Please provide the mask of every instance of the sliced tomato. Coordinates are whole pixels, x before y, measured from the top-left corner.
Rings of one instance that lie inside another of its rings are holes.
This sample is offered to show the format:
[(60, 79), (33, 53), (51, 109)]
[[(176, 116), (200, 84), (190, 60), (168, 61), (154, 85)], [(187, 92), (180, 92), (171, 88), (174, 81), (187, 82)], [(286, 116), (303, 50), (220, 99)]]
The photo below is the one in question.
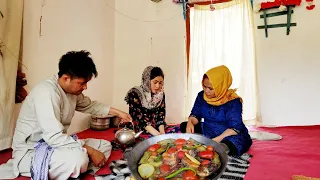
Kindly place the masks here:
[(183, 180), (198, 180), (198, 177), (193, 171), (190, 170), (186, 171), (183, 175)]
[(179, 150), (183, 148), (183, 145), (182, 144), (178, 144), (177, 146), (176, 144), (176, 149)]
[(211, 151), (206, 150), (206, 151), (199, 152), (200, 159), (201, 158), (208, 159), (212, 159), (214, 155), (215, 154)]
[(201, 163), (201, 165), (206, 166), (210, 164), (210, 161), (208, 160), (203, 160)]
[(148, 148), (148, 152), (149, 151), (153, 152), (157, 150), (161, 147), (160, 144), (154, 144), (152, 145)]
[(178, 150), (174, 147), (172, 147), (168, 150), (168, 154), (172, 154), (176, 152)]
[(207, 147), (208, 152), (209, 151), (213, 151), (215, 149), (210, 145), (208, 146)]
[(163, 177), (159, 178), (157, 179), (159, 180), (165, 180), (165, 178)]
[(185, 152), (183, 151), (179, 151), (177, 155), (179, 159), (183, 159), (181, 158), (185, 157)]
[(185, 139), (179, 138), (180, 139), (176, 139), (174, 143), (176, 145), (184, 145), (187, 141)]
[(160, 167), (160, 172), (162, 173), (166, 173), (170, 171), (171, 167), (170, 166), (166, 164), (162, 164)]

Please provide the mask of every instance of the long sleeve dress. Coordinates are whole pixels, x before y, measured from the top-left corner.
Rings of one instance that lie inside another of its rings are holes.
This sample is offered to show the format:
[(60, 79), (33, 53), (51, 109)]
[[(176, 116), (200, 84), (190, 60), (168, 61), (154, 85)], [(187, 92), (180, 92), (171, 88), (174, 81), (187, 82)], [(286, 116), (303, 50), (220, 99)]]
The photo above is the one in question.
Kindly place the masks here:
[(137, 93), (133, 92), (132, 92), (127, 96), (129, 97), (128, 101), (129, 109), (129, 113), (133, 119), (136, 131), (144, 131), (144, 134), (148, 134), (146, 130), (145, 131), (145, 127), (149, 125), (159, 131), (159, 127), (162, 125), (166, 126), (165, 118), (166, 114), (165, 95), (163, 95), (163, 99), (159, 107), (154, 108), (152, 109), (148, 109), (142, 106), (141, 102)]
[[(248, 132), (248, 130), (245, 126), (242, 120), (242, 104), (239, 98), (228, 102), (220, 106), (214, 106), (209, 104), (205, 101), (203, 97), (204, 93), (203, 91), (199, 92), (193, 107), (191, 114), (191, 116), (195, 117), (201, 122), (202, 130), (203, 135), (209, 138), (213, 138), (218, 136), (223, 133), (227, 129), (232, 129), (238, 133), (237, 135), (229, 136), (223, 139), (222, 141), (227, 140), (231, 142), (235, 146), (237, 150), (237, 155), (239, 156), (246, 152), (250, 147), (252, 145), (252, 141)], [(203, 122), (200, 121), (203, 117)]]

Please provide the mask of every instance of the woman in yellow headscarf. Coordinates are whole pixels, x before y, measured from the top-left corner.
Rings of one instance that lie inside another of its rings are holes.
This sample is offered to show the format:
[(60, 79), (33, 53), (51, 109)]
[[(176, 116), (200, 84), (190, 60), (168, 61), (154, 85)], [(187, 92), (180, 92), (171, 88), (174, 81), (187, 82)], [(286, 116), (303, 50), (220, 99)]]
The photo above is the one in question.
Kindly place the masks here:
[[(222, 65), (209, 70), (204, 74), (202, 82), (203, 91), (199, 92), (190, 115), (188, 121), (181, 123), (180, 128), (181, 132), (194, 133), (202, 134), (209, 138), (210, 138), (217, 142), (222, 144), (230, 155), (235, 155), (240, 156), (248, 150), (252, 144), (252, 141), (242, 120), (242, 98), (237, 95), (235, 89), (230, 89), (232, 82), (232, 76), (229, 70), (226, 66)], [(200, 122), (202, 118), (204, 122)]]

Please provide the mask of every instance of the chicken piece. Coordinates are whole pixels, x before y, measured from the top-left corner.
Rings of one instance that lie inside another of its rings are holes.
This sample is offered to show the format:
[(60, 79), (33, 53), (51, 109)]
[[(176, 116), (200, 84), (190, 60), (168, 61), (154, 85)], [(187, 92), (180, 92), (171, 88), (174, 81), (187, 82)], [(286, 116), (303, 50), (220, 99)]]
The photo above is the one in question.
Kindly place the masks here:
[(176, 153), (169, 154), (166, 152), (162, 154), (163, 163), (166, 164), (170, 165), (171, 166), (175, 166), (179, 163), (178, 162), (177, 158)]

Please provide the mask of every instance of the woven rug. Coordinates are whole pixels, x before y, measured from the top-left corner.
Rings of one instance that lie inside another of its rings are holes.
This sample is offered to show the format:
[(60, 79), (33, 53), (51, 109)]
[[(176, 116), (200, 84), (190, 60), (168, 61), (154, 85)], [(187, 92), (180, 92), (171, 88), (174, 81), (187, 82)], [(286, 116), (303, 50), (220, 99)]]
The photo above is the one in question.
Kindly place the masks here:
[(250, 154), (244, 154), (240, 157), (237, 157), (229, 156), (227, 165), (226, 170), (219, 179), (220, 180), (232, 179), (235, 180), (243, 180), (246, 173), (250, 165), (249, 159), (252, 157)]
[[(231, 180), (229, 179), (236, 180), (243, 180), (246, 173), (248, 169), (250, 164), (249, 160), (252, 156), (248, 154), (244, 154), (240, 157), (235, 157), (229, 156), (227, 165), (226, 170), (219, 179), (220, 180)], [(135, 179), (131, 176), (129, 169), (127, 165), (127, 161), (123, 160), (118, 160), (116, 161), (112, 161), (109, 165), (110, 169), (112, 170), (112, 174), (111, 174), (104, 176), (95, 176), (95, 180), (131, 180)]]
[(320, 178), (310, 177), (299, 175), (294, 175), (292, 178), (292, 180), (320, 180)]

